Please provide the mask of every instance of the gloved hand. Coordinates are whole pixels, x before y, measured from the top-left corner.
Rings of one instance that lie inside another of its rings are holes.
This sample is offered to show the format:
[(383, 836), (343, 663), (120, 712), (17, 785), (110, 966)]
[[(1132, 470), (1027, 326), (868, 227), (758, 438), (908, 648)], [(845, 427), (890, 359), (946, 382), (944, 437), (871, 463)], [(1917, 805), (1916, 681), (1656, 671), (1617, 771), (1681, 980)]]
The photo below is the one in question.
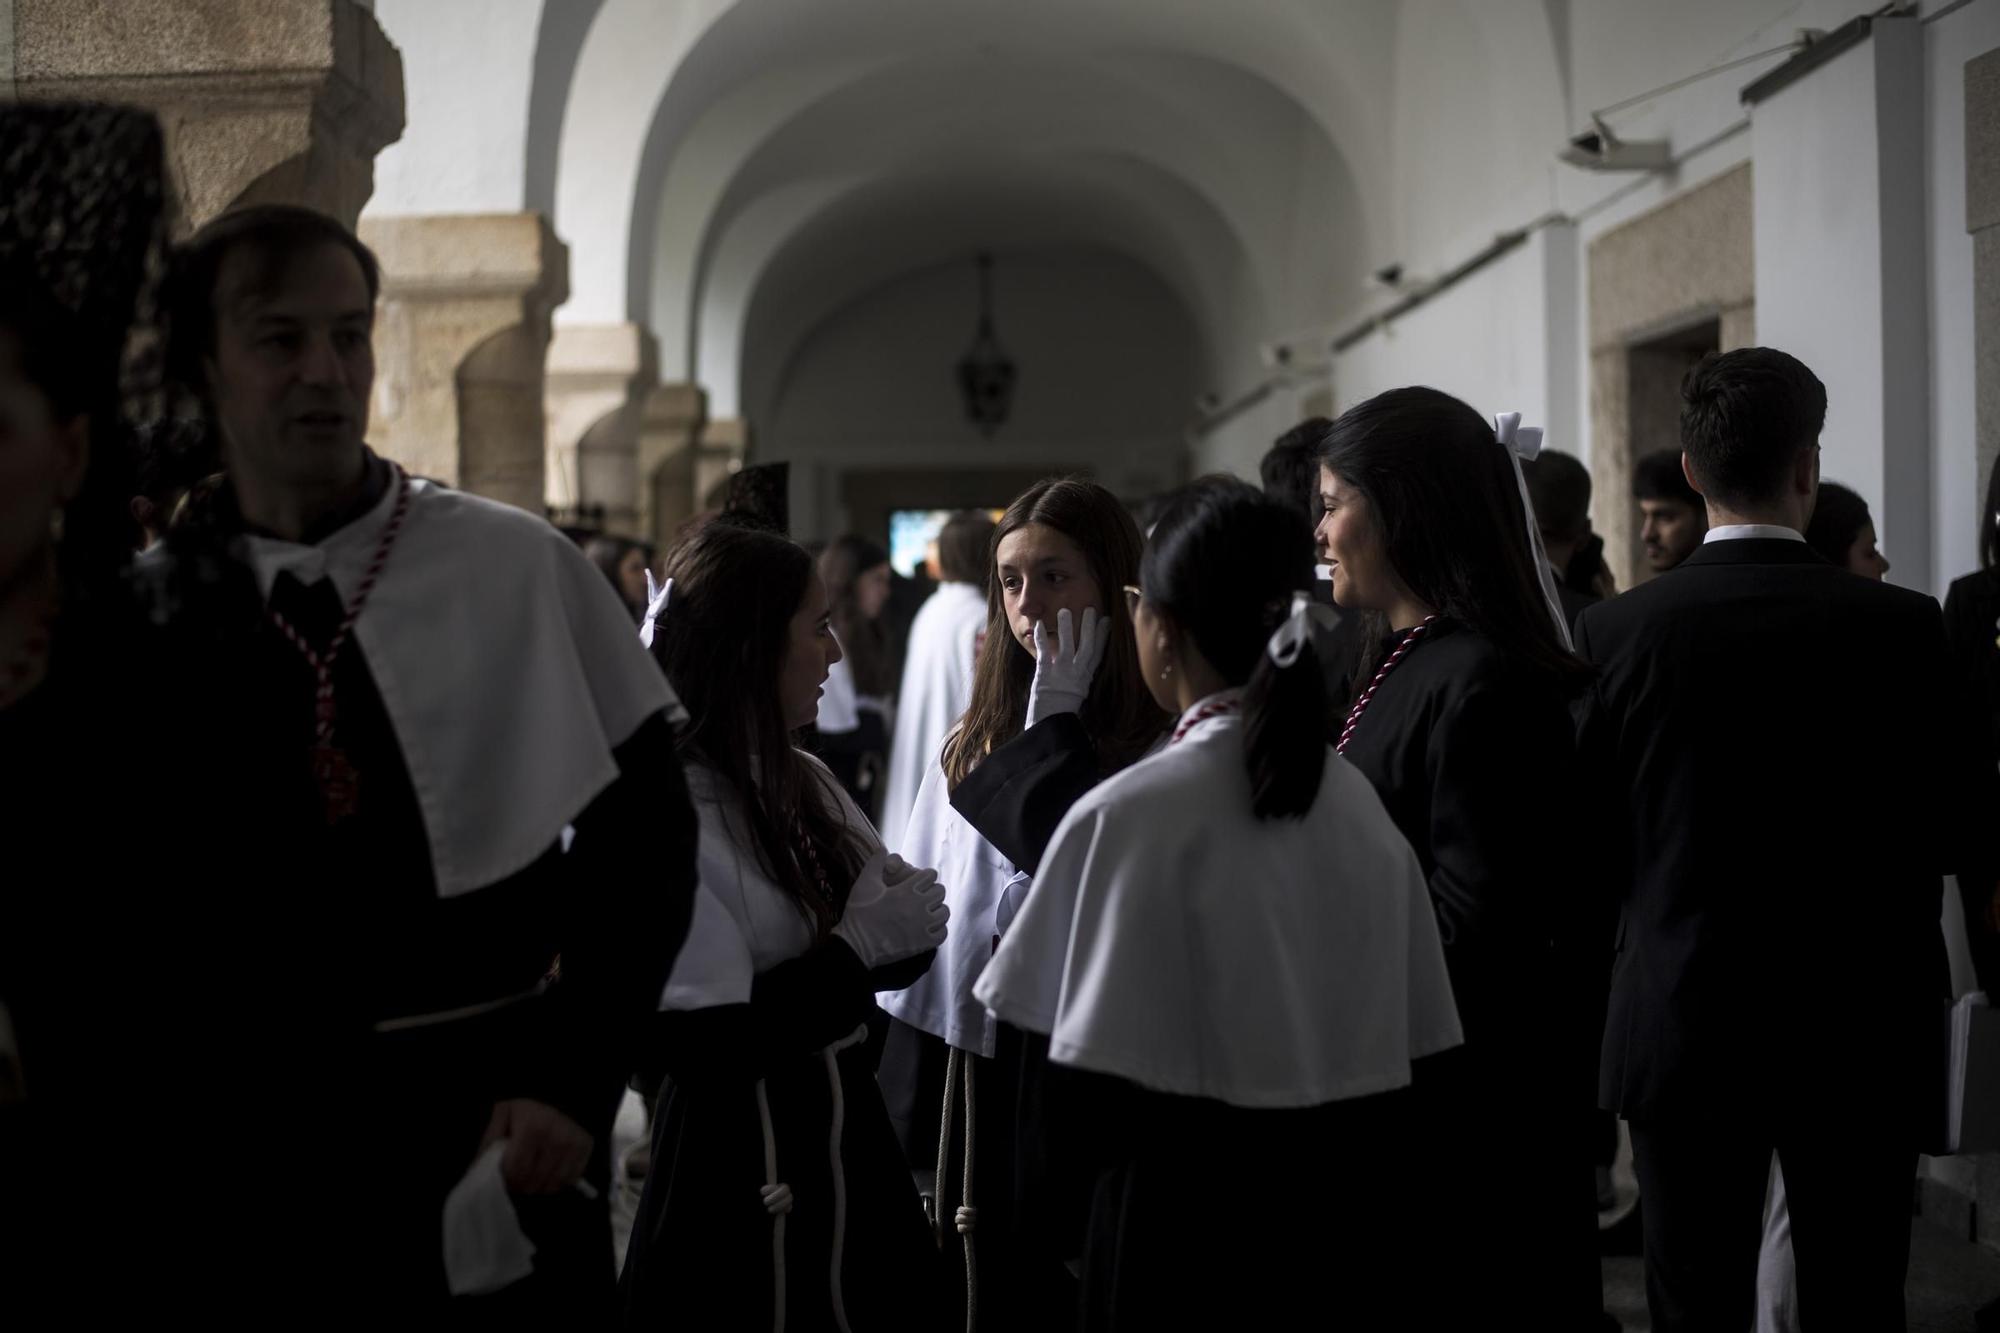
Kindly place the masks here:
[(1111, 630), (1110, 620), (1089, 606), (1082, 614), (1080, 634), (1073, 634), (1071, 612), (1066, 608), (1059, 611), (1053, 643), (1044, 622), (1037, 622), (1032, 633), (1036, 649), (1036, 665), (1031, 687), (1026, 723), (1030, 727), (1049, 716), (1080, 711), (1095, 672), (1105, 653)]
[(878, 851), (857, 876), (834, 934), (848, 944), (868, 971), (938, 949), (945, 939), (948, 914), (943, 890), (934, 871), (914, 868), (886, 851)]

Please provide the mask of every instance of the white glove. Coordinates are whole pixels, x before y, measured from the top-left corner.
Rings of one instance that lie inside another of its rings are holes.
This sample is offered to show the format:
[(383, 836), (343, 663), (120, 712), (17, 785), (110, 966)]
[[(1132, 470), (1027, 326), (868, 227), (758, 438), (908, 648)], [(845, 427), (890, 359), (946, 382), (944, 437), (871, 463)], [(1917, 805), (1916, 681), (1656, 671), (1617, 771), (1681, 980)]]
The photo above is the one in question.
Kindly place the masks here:
[(878, 851), (857, 876), (834, 934), (846, 942), (869, 971), (939, 948), (945, 940), (948, 911), (935, 871), (916, 869), (885, 851)]
[(1052, 643), (1044, 622), (1037, 622), (1033, 628), (1036, 662), (1025, 724), (1031, 727), (1041, 720), (1054, 714), (1080, 712), (1093, 677), (1107, 647), (1111, 629), (1110, 618), (1101, 616), (1093, 606), (1082, 613), (1081, 634), (1073, 634), (1070, 610), (1058, 611), (1056, 634)]

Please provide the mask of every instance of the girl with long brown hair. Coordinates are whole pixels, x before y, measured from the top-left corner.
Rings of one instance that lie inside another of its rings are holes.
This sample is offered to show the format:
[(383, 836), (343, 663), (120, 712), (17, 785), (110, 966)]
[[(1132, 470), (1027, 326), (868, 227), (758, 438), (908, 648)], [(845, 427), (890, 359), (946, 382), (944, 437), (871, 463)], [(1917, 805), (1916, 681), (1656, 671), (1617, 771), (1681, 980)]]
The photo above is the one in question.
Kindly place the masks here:
[(1064, 1323), (1074, 1287), (1061, 1265), (1067, 1249), (1044, 1227), (1023, 1225), (1011, 1194), (1019, 1166), (1036, 1171), (1036, 1148), (1015, 1115), (1024, 1093), (1031, 1101), (1046, 1047), (993, 1020), (971, 988), (1027, 894), (1039, 852), (1070, 801), (1098, 780), (1125, 768), (1161, 741), (1168, 720), (1143, 684), (1132, 626), (1120, 608), (1123, 587), (1136, 581), (1143, 542), (1132, 517), (1106, 488), (1081, 479), (1049, 479), (1016, 498), (995, 529), (986, 631), (977, 656), (971, 705), (931, 762), (898, 849), (907, 860), (938, 867), (959, 929), (924, 979), (882, 1002), (894, 1018), (882, 1075), (913, 1163), (938, 1166), (934, 1223), (940, 1245), (951, 1230), (963, 1236), (967, 1304), (997, 1327), (1052, 1327)]
[(665, 561), (670, 584), (650, 644), (689, 712), (679, 740), (699, 824), (700, 892), (689, 937), (661, 998), (658, 1095), (652, 1161), (623, 1275), (628, 1326), (718, 1329), (818, 1328), (917, 1329), (936, 1263), (914, 1188), (888, 1123), (865, 1038), (875, 993), (910, 984), (945, 938), (945, 908), (937, 877), (885, 854), (869, 823), (822, 764), (795, 746), (793, 734), (812, 722), (823, 682), (842, 652), (829, 627), (829, 599), (809, 554), (787, 538), (712, 521), (683, 541)]
[(831, 667), (817, 711), (812, 749), (824, 760), (859, 807), (873, 819), (877, 818), (889, 742), (887, 703), (892, 687), (886, 635), (881, 619), (891, 588), (890, 554), (874, 542), (850, 533), (834, 538), (818, 556), (817, 567), (829, 595), (831, 627), (844, 655)]

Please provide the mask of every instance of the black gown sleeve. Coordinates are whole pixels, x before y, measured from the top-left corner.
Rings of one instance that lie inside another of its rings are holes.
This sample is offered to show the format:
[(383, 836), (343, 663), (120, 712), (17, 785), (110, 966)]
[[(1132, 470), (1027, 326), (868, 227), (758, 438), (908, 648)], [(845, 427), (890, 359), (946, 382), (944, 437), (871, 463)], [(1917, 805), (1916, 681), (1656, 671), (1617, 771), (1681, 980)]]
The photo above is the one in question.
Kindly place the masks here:
[(1575, 793), (1575, 738), (1567, 715), (1552, 697), (1545, 708), (1513, 691), (1477, 684), (1448, 700), (1431, 732), (1426, 760), (1431, 789), (1429, 834), (1435, 865), (1428, 880), (1447, 950), (1549, 939), (1560, 922), (1574, 919), (1572, 853), (1560, 833), (1560, 812)]
[(613, 752), (621, 775), (574, 821), (575, 839), (564, 866), (568, 891), (561, 937), (560, 975), (543, 998), (535, 1026), (534, 1053), (524, 1060), (530, 1095), (554, 1105), (588, 1128), (608, 1127), (626, 1078), (639, 1064), (646, 1028), (688, 929), (696, 886), (697, 825), (669, 723), (662, 714), (650, 719)]
[(951, 793), (951, 806), (1015, 867), (1032, 875), (1064, 815), (1101, 777), (1095, 750), (1078, 714), (1065, 713), (1046, 718), (988, 755)]

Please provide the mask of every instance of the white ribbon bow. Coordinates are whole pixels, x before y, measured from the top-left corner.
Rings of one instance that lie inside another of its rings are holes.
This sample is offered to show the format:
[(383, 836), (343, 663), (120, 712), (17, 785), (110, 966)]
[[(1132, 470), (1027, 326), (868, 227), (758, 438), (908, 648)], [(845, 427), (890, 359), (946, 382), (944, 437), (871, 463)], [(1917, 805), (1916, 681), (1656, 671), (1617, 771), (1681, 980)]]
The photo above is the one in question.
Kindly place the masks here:
[(656, 586), (652, 572), (649, 567), (645, 572), (648, 604), (639, 628), (639, 640), (649, 650), (653, 642), (656, 622), (667, 606), (673, 585), (673, 578), (666, 579), (663, 586)]
[(1541, 427), (1524, 427), (1520, 425), (1521, 414), (1516, 412), (1496, 414), (1495, 419), (1496, 437), (1500, 442), (1509, 446), (1518, 460), (1534, 461), (1542, 450), (1544, 433)]
[(1315, 627), (1331, 630), (1338, 621), (1331, 609), (1315, 601), (1305, 591), (1294, 591), (1287, 616), (1272, 633), (1267, 643), (1267, 654), (1277, 668), (1290, 668), (1297, 660), (1305, 646), (1310, 643)]
[(1506, 412), (1494, 416), (1496, 441), (1506, 447), (1515, 475), (1525, 517), (1529, 545), (1545, 600), (1565, 650), (1573, 652), (1574, 647), (1553, 574), (1542, 539), (1521, 462), (1535, 460), (1542, 450), (1544, 439), (1543, 428), (1522, 426), (1520, 412)]

